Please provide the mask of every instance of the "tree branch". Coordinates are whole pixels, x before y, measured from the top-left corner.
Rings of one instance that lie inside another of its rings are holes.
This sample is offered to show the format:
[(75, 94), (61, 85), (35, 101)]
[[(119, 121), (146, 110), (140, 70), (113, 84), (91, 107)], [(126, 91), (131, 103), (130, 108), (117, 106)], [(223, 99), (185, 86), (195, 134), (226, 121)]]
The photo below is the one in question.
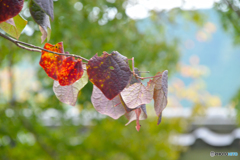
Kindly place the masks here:
[[(67, 54), (54, 52), (40, 47), (20, 41), (17, 40), (7, 36), (0, 32), (0, 36), (12, 42), (17, 46), (21, 48), (26, 50), (36, 52), (40, 52), (40, 54), (42, 50), (47, 52), (59, 55), (70, 56), (84, 60), (88, 62), (89, 60), (83, 57), (77, 55), (71, 54)], [(27, 46), (29, 47), (26, 47)]]

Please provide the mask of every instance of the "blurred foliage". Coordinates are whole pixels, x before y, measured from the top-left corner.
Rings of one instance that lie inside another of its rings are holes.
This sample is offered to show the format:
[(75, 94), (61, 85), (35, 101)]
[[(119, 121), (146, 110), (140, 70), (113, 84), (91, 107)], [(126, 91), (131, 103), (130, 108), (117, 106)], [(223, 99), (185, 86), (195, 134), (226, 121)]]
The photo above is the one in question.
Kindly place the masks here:
[(240, 17), (240, 8), (239, 10), (240, 1), (238, 0), (222, 0), (218, 3), (216, 3), (215, 8), (218, 12), (220, 16), (219, 16), (221, 20), (222, 25), (225, 30), (233, 36), (234, 42), (235, 44), (239, 44), (240, 42), (240, 37), (238, 36), (240, 32), (240, 25), (238, 21)]
[[(232, 35), (234, 43), (239, 46), (240, 42), (240, 36), (239, 38), (240, 30), (240, 25), (239, 21), (240, 15), (240, 1), (238, 0), (223, 0), (218, 3), (217, 3), (215, 7), (220, 15), (223, 28), (229, 33)], [(235, 106), (237, 113), (237, 123), (240, 124), (240, 100), (239, 102), (240, 96), (240, 89), (239, 91), (234, 97), (232, 101), (234, 106)]]
[(238, 124), (240, 125), (240, 89), (236, 94), (232, 100), (233, 105), (235, 108), (237, 112), (237, 115), (236, 116)]
[[(86, 87), (79, 93), (78, 100), (78, 105), (75, 107), (69, 107), (59, 102), (53, 93), (52, 88), (53, 82), (37, 64), (41, 56), (37, 53), (26, 51), (18, 48), (13, 44), (0, 37), (0, 64), (1, 70), (0, 85), (0, 116), (0, 159), (4, 160), (13, 159), (35, 159), (39, 160), (54, 159), (100, 159), (154, 159), (159, 158), (163, 159), (174, 160), (178, 158), (181, 148), (170, 145), (169, 138), (172, 134), (182, 132), (186, 129), (187, 123), (181, 119), (163, 119), (161, 125), (157, 126), (157, 117), (153, 118), (153, 114), (149, 114), (149, 118), (141, 123), (142, 127), (139, 133), (136, 131), (134, 122), (125, 128), (124, 124), (128, 121), (123, 117), (118, 120), (114, 120), (105, 117), (97, 113), (93, 108), (90, 102), (90, 98), (92, 90), (92, 84), (88, 83)], [(51, 22), (52, 30), (50, 43), (55, 44), (60, 41), (64, 42), (65, 51), (85, 57), (90, 58), (97, 52), (100, 54), (104, 51), (110, 52), (116, 50), (122, 54), (130, 58), (135, 56), (135, 66), (143, 70), (147, 70), (154, 74), (167, 68), (171, 74), (176, 71), (179, 54), (179, 42), (177, 38), (166, 41), (168, 35), (164, 33), (167, 24), (174, 24), (175, 17), (181, 15), (187, 19), (201, 25), (201, 16), (196, 12), (182, 11), (178, 9), (174, 10), (168, 14), (164, 12), (158, 13), (152, 13), (151, 20), (153, 24), (152, 28), (143, 33), (138, 30), (137, 21), (129, 19), (125, 13), (127, 1), (107, 1), (103, 0), (95, 1), (86, 1), (69, 0), (67, 1), (58, 1), (54, 2), (54, 7), (55, 19)], [(29, 43), (40, 46), (40, 38), (41, 34), (36, 24), (30, 16), (28, 9), (25, 7), (21, 13), (28, 21), (28, 25), (26, 29), (20, 37), (20, 40)], [(19, 92), (18, 88), (27, 85), (26, 89)], [(74, 112), (72, 117), (70, 113), (72, 109)], [(149, 105), (149, 110), (154, 110)], [(25, 6), (28, 5), (26, 0)], [(31, 69), (35, 71), (31, 73)], [(148, 34), (151, 32), (155, 34)]]
[[(156, 119), (151, 118), (147, 121), (141, 121), (142, 127), (139, 133), (135, 129), (135, 124), (133, 123), (126, 127), (123, 124), (127, 122), (125, 118), (121, 118), (117, 121), (110, 118), (99, 119), (93, 119), (89, 125), (74, 125), (73, 119), (67, 118), (63, 108), (58, 107), (56, 111), (58, 116), (51, 119), (51, 126), (47, 127), (43, 125), (43, 121), (39, 121), (39, 117), (41, 117), (41, 107), (33, 109), (30, 104), (24, 103), (16, 103), (17, 108), (2, 108), (0, 112), (1, 116), (0, 120), (2, 125), (0, 131), (1, 141), (1, 150), (0, 155), (1, 159), (17, 159), (21, 156), (21, 159), (82, 159), (86, 160), (91, 159), (125, 159), (133, 160), (138, 159), (153, 159), (157, 158), (168, 159), (178, 159), (180, 147), (169, 145), (169, 138), (171, 134), (182, 132), (182, 127), (181, 123), (186, 123), (180, 119), (164, 119), (164, 122), (160, 126), (156, 126)], [(80, 115), (80, 120), (86, 116), (87, 112), (85, 112)]]

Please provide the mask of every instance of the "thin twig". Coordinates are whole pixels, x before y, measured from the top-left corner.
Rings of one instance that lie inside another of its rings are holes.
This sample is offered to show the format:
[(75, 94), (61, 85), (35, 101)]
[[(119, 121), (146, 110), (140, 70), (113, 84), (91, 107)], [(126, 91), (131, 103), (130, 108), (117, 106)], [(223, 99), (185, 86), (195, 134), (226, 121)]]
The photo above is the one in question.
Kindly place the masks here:
[(136, 74), (135, 73), (136, 78), (138, 78), (142, 80), (147, 79), (158, 77), (161, 77), (163, 75), (158, 75), (150, 77), (141, 77)]
[[(20, 41), (17, 40), (7, 36), (0, 32), (0, 36), (12, 42), (17, 46), (21, 48), (29, 51), (40, 52), (43, 50), (44, 51), (55, 54), (59, 55), (70, 56), (84, 60), (88, 62), (89, 60), (83, 57), (77, 55), (71, 54), (67, 54), (54, 52), (40, 47)], [(26, 47), (27, 46), (29, 47)]]
[(137, 71), (140, 73), (150, 73), (150, 71)]

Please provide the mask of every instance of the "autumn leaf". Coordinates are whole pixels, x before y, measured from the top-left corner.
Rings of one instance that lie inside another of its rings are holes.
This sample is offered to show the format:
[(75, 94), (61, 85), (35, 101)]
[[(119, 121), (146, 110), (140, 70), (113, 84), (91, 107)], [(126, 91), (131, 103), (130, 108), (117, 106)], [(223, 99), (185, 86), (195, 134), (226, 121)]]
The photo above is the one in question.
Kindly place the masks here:
[(5, 21), (16, 16), (22, 9), (23, 8), (24, 0), (1, 0), (0, 3), (0, 23)]
[(155, 84), (151, 81), (149, 81), (146, 88), (142, 83), (135, 83), (130, 86), (126, 88), (121, 92), (121, 97), (122, 95), (123, 100), (130, 109), (134, 109), (139, 106), (143, 104), (146, 104), (151, 102), (153, 96), (153, 92)]
[[(127, 124), (124, 125), (126, 125), (130, 124), (132, 121), (137, 120), (137, 116), (134, 110), (128, 113), (125, 113), (125, 117), (129, 120)], [(142, 109), (141, 110), (141, 112), (139, 116), (139, 120), (143, 120), (147, 118), (146, 105), (144, 104), (137, 107), (138, 108)]]
[(49, 42), (51, 30), (51, 27), (49, 17), (35, 2), (36, 1), (31, 0), (29, 5), (29, 9), (32, 16), (34, 20), (39, 26), (39, 28), (42, 34), (41, 39), (41, 43), (43, 43), (47, 37)]
[(54, 19), (53, 6), (53, 0), (34, 0), (34, 1), (46, 14), (50, 16), (52, 20)]
[(117, 51), (113, 51), (111, 54), (115, 56), (117, 56), (123, 60), (128, 64), (128, 58), (125, 56), (124, 56)]
[[(80, 59), (75, 60), (73, 57), (67, 57), (66, 59), (66, 56), (58, 55), (44, 51), (42, 51), (42, 53), (41, 58), (39, 63), (40, 65), (45, 71), (49, 77), (57, 81), (58, 81), (61, 86), (71, 85), (72, 84), (82, 77), (83, 73), (82, 60)], [(55, 45), (52, 45), (48, 43), (45, 44), (44, 49), (45, 49), (59, 53), (64, 53), (63, 44), (64, 43), (60, 42)], [(65, 52), (65, 54), (70, 54), (67, 52)]]
[(100, 89), (107, 98), (111, 100), (115, 97), (126, 87), (129, 82), (131, 76), (131, 72), (129, 66), (121, 55), (115, 52), (109, 54), (105, 52), (99, 57), (98, 58), (97, 54), (90, 59), (87, 65), (87, 71), (89, 78), (89, 79), (94, 85)]
[(139, 131), (141, 126), (139, 122), (139, 117), (141, 113), (141, 109), (139, 108), (138, 108), (134, 110), (136, 114), (136, 126), (135, 126), (137, 131)]
[(58, 80), (61, 86), (70, 85), (72, 84), (82, 77), (84, 70), (83, 72), (82, 64), (82, 60), (80, 59), (75, 60), (73, 57), (66, 57), (62, 62), (61, 69), (58, 75)]
[(125, 110), (120, 100), (119, 96), (117, 96), (111, 100), (110, 100), (107, 98), (105, 96), (99, 88), (94, 85), (93, 88), (92, 96), (91, 97), (91, 101), (94, 107), (99, 113), (107, 115), (113, 118), (113, 119), (117, 119), (123, 115), (124, 115), (126, 111)]
[(167, 105), (167, 101), (168, 87), (168, 72), (166, 69), (162, 74), (160, 73), (156, 73), (158, 74), (154, 75), (158, 77), (154, 77), (153, 81), (155, 85), (153, 97), (154, 101), (154, 108), (156, 113), (159, 118), (158, 119), (158, 123), (156, 124), (160, 125), (162, 115), (161, 117), (162, 112)]
[(128, 113), (130, 112), (135, 109), (132, 109), (128, 108), (124, 101), (123, 100), (121, 94), (118, 95), (118, 96), (120, 99), (121, 103), (123, 106), (127, 114)]
[(7, 20), (7, 21), (0, 23), (0, 28), (2, 29), (8, 34), (17, 39), (19, 39), (20, 36), (22, 31), (25, 27), (27, 25), (27, 21), (24, 19), (19, 15), (16, 16), (12, 18)]
[(62, 102), (70, 105), (75, 106), (77, 99), (78, 94), (81, 89), (88, 83), (88, 77), (86, 71), (83, 74), (83, 76), (81, 78), (71, 85), (65, 86), (61, 86), (58, 81), (54, 81), (53, 90), (57, 98)]
[[(60, 55), (58, 55), (44, 51), (42, 51), (42, 53), (41, 58), (39, 63), (40, 65), (45, 71), (49, 77), (57, 81), (58, 81), (58, 77), (60, 70), (61, 72), (61, 67), (63, 60), (67, 57)], [(45, 49), (59, 53), (64, 53), (63, 44), (63, 42), (60, 42), (55, 45), (50, 45), (52, 44), (47, 43), (44, 45), (44, 49)]]

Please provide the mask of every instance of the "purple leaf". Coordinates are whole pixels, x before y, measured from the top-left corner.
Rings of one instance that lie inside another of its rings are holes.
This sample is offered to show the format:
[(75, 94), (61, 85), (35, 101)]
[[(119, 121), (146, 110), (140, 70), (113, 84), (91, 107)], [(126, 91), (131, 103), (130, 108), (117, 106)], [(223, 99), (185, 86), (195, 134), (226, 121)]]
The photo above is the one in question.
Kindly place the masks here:
[[(131, 123), (131, 122), (137, 119), (137, 117), (135, 111), (134, 110), (130, 112), (125, 114), (126, 118), (129, 120), (127, 124), (124, 125), (127, 125)], [(139, 115), (139, 120), (143, 120), (147, 118), (146, 107), (146, 105), (144, 104), (138, 107), (141, 109), (140, 117)]]
[(121, 92), (121, 97), (122, 95), (123, 100), (130, 109), (134, 109), (139, 106), (143, 104), (145, 104), (150, 103), (153, 97), (153, 92), (155, 84), (151, 81), (149, 81), (146, 88), (142, 83), (135, 83), (130, 86), (126, 88)]
[(53, 6), (53, 0), (34, 0), (37, 5), (48, 15), (50, 16), (52, 20), (54, 19)]
[(92, 103), (94, 107), (99, 113), (107, 115), (113, 118), (113, 119), (117, 119), (123, 115), (124, 115), (126, 111), (125, 112), (124, 106), (123, 106), (119, 96), (117, 96), (111, 100), (107, 99), (100, 89), (94, 85), (93, 88), (93, 90), (91, 98)]
[(34, 20), (39, 26), (39, 28), (42, 34), (41, 39), (42, 44), (46, 38), (50, 39), (50, 35), (51, 27), (49, 17), (39, 6), (35, 1), (30, 1), (29, 5), (29, 9), (32, 16)]
[(60, 101), (69, 105), (70, 105), (74, 106), (76, 103), (78, 94), (81, 89), (86, 85), (88, 81), (88, 77), (86, 72), (85, 70), (81, 78), (71, 85), (65, 86), (61, 86), (58, 81), (54, 81), (53, 90), (56, 96)]
[(125, 60), (124, 56), (120, 55), (120, 53), (116, 52), (109, 54), (105, 52), (100, 56), (96, 55), (91, 58), (88, 62), (87, 67), (87, 71), (89, 78), (90, 81), (101, 90), (106, 97), (110, 100), (117, 96), (128, 84), (130, 80), (132, 74), (128, 65)]

